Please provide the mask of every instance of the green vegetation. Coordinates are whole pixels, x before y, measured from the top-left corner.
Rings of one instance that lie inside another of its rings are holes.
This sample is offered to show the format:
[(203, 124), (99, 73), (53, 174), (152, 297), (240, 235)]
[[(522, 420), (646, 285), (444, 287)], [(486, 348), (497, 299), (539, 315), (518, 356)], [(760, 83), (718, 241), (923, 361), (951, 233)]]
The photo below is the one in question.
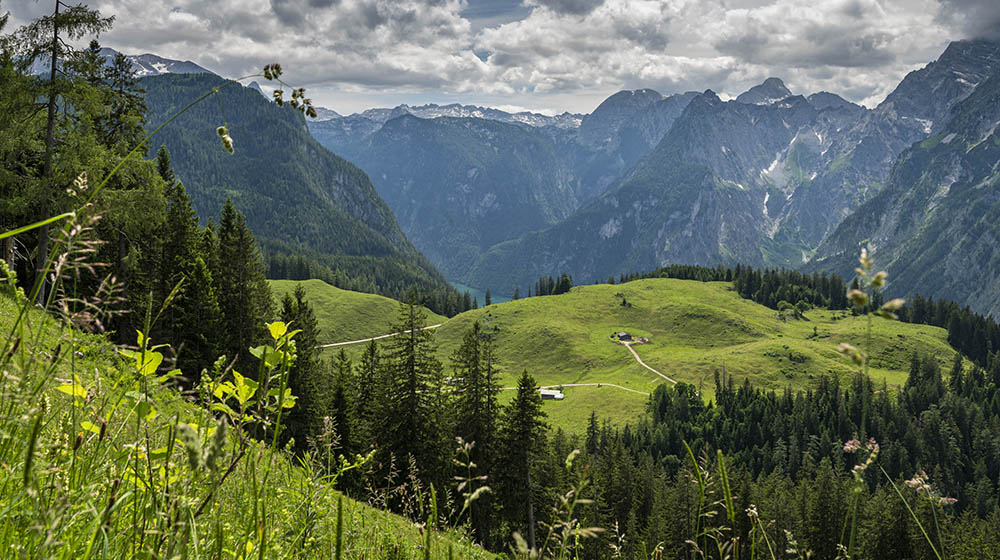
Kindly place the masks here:
[[(347, 498), (342, 500), (320, 468), (316, 454), (302, 462), (281, 449), (246, 437), (239, 418), (230, 419), (228, 438), (215, 444), (225, 424), (172, 389), (169, 381), (151, 375), (124, 351), (118, 351), (104, 337), (84, 334), (34, 310), (21, 317), (23, 302), (6, 295), (0, 296), (0, 332), (5, 333), (0, 428), (7, 443), (0, 448), (0, 460), (9, 467), (0, 471), (6, 506), (0, 516), (0, 546), (14, 556), (32, 558), (158, 556), (170, 552), (191, 557), (216, 557), (216, 550), (236, 557), (256, 557), (258, 551), (268, 558), (333, 557), (338, 516), (344, 516), (341, 554), (348, 558), (419, 558), (425, 538), (412, 522)], [(492, 558), (457, 535), (434, 532), (432, 558), (446, 558), (449, 549), (460, 558)], [(192, 445), (218, 450), (197, 468), (189, 466)], [(215, 382), (235, 381), (232, 373), (218, 373)], [(185, 426), (192, 426), (200, 443), (188, 439)], [(148, 349), (149, 357), (161, 353)]]
[[(285, 294), (291, 294), (297, 285), (303, 285), (307, 298), (315, 312), (319, 327), (322, 332), (321, 344), (342, 342), (374, 337), (389, 333), (398, 312), (399, 302), (383, 296), (349, 291), (331, 286), (320, 280), (313, 279), (300, 282), (288, 280), (269, 280), (275, 299), (280, 302)], [(445, 322), (447, 318), (427, 310), (427, 322), (432, 325)]]
[[(728, 283), (667, 279), (645, 279), (614, 285), (575, 286), (568, 294), (521, 299), (459, 314), (435, 330), (439, 359), (445, 360), (457, 347), (463, 334), (476, 321), (495, 335), (501, 386), (513, 387), (520, 372), (527, 369), (541, 385), (609, 383), (648, 393), (666, 381), (636, 363), (627, 349), (614, 343), (608, 336), (619, 330), (649, 338), (649, 343), (633, 346), (644, 362), (669, 377), (695, 385), (706, 400), (713, 398), (715, 373), (724, 371), (738, 382), (749, 378), (756, 387), (776, 390), (813, 388), (824, 378), (837, 373), (846, 384), (853, 369), (835, 350), (840, 341), (856, 344), (864, 334), (865, 320), (848, 312), (810, 309), (801, 320), (779, 317), (779, 312), (741, 298)], [(896, 389), (905, 381), (912, 353), (918, 349), (936, 357), (943, 370), (949, 368), (955, 354), (944, 329), (876, 319), (873, 331), (872, 377)], [(566, 388), (566, 400), (543, 403), (552, 425), (580, 434), (593, 410), (620, 425), (639, 416), (645, 410), (646, 396), (605, 386)], [(321, 319), (320, 328), (351, 321), (332, 307), (326, 323)], [(365, 295), (339, 291), (348, 310)], [(381, 323), (372, 323), (357, 332), (387, 332)], [(351, 356), (359, 355), (362, 345), (345, 346)], [(623, 298), (632, 306), (621, 306)]]
[[(262, 250), (273, 259), (291, 255), (307, 259), (314, 274), (330, 281), (340, 277), (350, 288), (402, 298), (414, 287), (421, 293), (457, 296), (444, 279), (411, 244), (363, 171), (322, 147), (308, 133), (303, 115), (291, 107), (279, 108), (252, 89), (237, 85), (219, 90), (216, 101), (195, 106), (156, 137), (171, 153), (174, 170), (191, 195), (193, 205), (203, 221), (229, 198), (260, 241)], [(204, 92), (231, 82), (211, 74), (154, 76), (140, 80), (150, 109), (149, 122), (159, 124)], [(235, 144), (234, 155), (218, 149), (217, 126), (225, 125)], [(282, 268), (271, 263), (275, 272)]]

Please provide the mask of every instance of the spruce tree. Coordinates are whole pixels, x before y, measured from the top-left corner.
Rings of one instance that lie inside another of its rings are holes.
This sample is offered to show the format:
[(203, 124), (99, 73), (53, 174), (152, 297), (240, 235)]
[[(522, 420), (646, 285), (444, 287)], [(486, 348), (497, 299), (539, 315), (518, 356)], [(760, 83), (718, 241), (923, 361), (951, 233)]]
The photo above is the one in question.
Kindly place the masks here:
[(380, 407), (377, 433), (383, 438), (380, 453), (383, 465), (388, 466), (390, 454), (397, 465), (405, 465), (413, 457), (425, 480), (443, 480), (447, 452), (442, 446), (441, 427), (433, 423), (438, 416), (436, 393), (441, 384), (441, 365), (434, 356), (431, 331), (425, 330), (426, 322), (424, 311), (415, 301), (415, 297), (412, 293), (409, 303), (401, 303), (398, 318), (391, 331), (400, 333), (388, 339), (383, 365), (387, 382)]
[(382, 361), (377, 342), (371, 339), (366, 346), (360, 358), (357, 373), (356, 411), (357, 419), (357, 442), (359, 450), (365, 451), (372, 447), (375, 439), (377, 417), (379, 409), (378, 403), (388, 391), (388, 383), (383, 377)]
[[(478, 476), (485, 475), (492, 480), (495, 469), (495, 445), (497, 426), (499, 386), (496, 381), (497, 374), (492, 340), (482, 329), (477, 320), (465, 335), (462, 344), (452, 357), (452, 361), (458, 395), (456, 406), (457, 416), (456, 420), (457, 432), (465, 441), (474, 443), (470, 458), (477, 468), (474, 474)], [(472, 505), (470, 515), (471, 525), (476, 537), (486, 545), (490, 535), (492, 502), (490, 496), (485, 496)]]
[(291, 327), (302, 331), (295, 336), (296, 350), (296, 359), (289, 372), (288, 385), (292, 393), (297, 399), (296, 406), (288, 411), (286, 434), (295, 439), (295, 448), (300, 451), (306, 449), (310, 438), (315, 437), (322, 426), (323, 419), (329, 412), (329, 385), (318, 357), (317, 345), (320, 333), (313, 309), (306, 299), (304, 287), (297, 284), (292, 294), (285, 294), (281, 306), (281, 319)]
[(231, 360), (236, 359), (237, 368), (252, 376), (257, 370), (256, 361), (249, 356), (249, 348), (264, 340), (266, 333), (266, 321), (270, 319), (272, 308), (270, 289), (265, 277), (260, 251), (243, 217), (228, 199), (221, 214), (218, 234), (217, 249), (218, 266), (217, 281), (221, 315), (221, 327), (226, 336), (223, 342), (223, 350)]
[(535, 548), (534, 536), (535, 496), (537, 489), (532, 482), (533, 473), (537, 476), (538, 462), (544, 451), (546, 429), (545, 414), (542, 410), (542, 400), (533, 377), (524, 371), (518, 382), (517, 394), (504, 411), (500, 433), (501, 466), (499, 498), (505, 520), (520, 531), (526, 538), (530, 547)]

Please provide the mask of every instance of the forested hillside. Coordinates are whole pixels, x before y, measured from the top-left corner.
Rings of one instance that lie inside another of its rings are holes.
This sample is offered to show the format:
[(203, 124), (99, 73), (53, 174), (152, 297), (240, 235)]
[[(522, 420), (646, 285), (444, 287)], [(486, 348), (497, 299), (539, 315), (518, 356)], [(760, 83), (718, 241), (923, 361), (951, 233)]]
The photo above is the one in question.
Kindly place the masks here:
[[(412, 287), (425, 294), (451, 290), (440, 275), (406, 238), (388, 207), (378, 196), (364, 172), (325, 149), (309, 136), (303, 116), (291, 108), (279, 108), (255, 91), (237, 84), (220, 89), (215, 99), (191, 109), (158, 134), (155, 141), (168, 147), (176, 174), (190, 192), (194, 206), (204, 222), (229, 198), (247, 220), (267, 255), (303, 255), (321, 266), (350, 277), (356, 286), (401, 298)], [(159, 75), (142, 79), (150, 125), (158, 125), (203, 93), (227, 82), (215, 75)], [(233, 156), (217, 148), (216, 127), (226, 125), (236, 147)]]

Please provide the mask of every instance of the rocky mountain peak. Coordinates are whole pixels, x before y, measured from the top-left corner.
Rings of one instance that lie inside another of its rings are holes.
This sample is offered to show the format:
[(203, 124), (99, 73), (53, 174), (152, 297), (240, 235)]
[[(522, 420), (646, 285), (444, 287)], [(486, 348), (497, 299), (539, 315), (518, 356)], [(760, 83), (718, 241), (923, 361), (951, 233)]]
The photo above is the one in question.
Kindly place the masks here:
[(781, 79), (774, 77), (770, 77), (760, 84), (753, 87), (739, 95), (736, 99), (737, 102), (747, 104), (768, 105), (792, 95), (791, 91), (787, 88)]

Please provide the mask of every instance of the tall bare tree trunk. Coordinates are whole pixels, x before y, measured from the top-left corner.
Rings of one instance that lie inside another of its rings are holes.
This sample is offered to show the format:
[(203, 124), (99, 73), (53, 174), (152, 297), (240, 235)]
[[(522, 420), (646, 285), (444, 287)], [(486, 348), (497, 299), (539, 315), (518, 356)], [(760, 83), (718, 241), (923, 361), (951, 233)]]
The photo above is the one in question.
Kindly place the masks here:
[[(52, 191), (52, 180), (53, 172), (52, 167), (54, 140), (54, 128), (56, 112), (56, 78), (59, 40), (58, 33), (59, 0), (56, 0), (53, 21), (53, 36), (50, 56), (51, 60), (46, 136), (45, 143), (44, 180), (49, 195)], [(49, 250), (49, 226), (45, 225), (39, 228), (35, 269), (36, 267), (37, 280), (40, 284), (37, 302), (44, 303), (46, 292), (46, 281), (44, 273)], [(49, 206), (47, 197), (43, 194), (41, 208), (41, 214), (43, 218), (47, 217)]]

